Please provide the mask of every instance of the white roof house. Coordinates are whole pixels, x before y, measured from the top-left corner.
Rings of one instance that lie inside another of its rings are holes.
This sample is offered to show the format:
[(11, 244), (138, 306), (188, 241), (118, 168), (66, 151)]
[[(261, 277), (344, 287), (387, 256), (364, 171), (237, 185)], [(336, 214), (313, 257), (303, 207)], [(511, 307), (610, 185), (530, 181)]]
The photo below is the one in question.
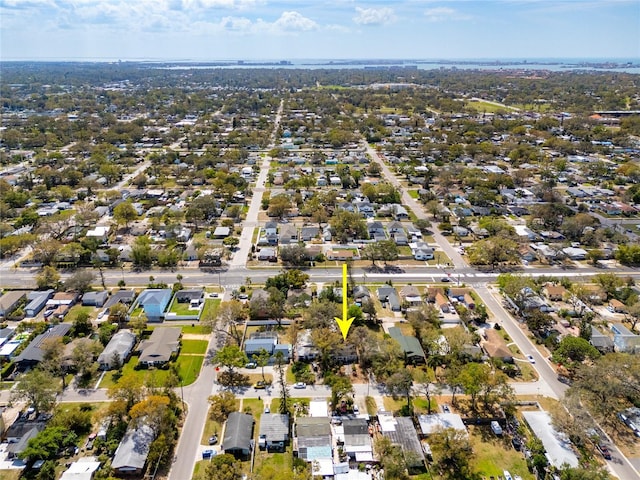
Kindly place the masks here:
[(78, 461), (71, 463), (68, 469), (64, 472), (60, 478), (60, 480), (92, 480), (95, 471), (100, 467), (101, 463), (95, 459), (97, 457), (83, 457), (78, 459)]
[(451, 413), (437, 413), (439, 414), (423, 415), (419, 415), (418, 419), (423, 435), (431, 435), (439, 430), (450, 428), (467, 433), (467, 430), (460, 415)]
[(577, 467), (579, 463), (578, 459), (566, 435), (554, 429), (550, 415), (544, 411), (524, 411), (521, 413), (535, 434), (541, 441), (546, 451), (546, 456), (550, 464), (557, 468), (562, 468), (565, 463), (572, 467)]

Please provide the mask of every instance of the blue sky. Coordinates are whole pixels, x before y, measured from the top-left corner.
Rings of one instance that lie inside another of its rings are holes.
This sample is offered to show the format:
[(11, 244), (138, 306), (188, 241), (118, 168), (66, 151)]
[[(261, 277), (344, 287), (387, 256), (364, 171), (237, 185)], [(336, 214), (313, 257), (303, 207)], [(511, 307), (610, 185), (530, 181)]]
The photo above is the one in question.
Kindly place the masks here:
[(247, 60), (381, 58), (455, 59), (460, 58), (640, 58), (640, 0), (443, 0), (363, 0), (44, 0), (0, 0), (0, 58), (7, 60), (30, 59), (128, 60), (145, 59), (194, 60), (241, 59)]

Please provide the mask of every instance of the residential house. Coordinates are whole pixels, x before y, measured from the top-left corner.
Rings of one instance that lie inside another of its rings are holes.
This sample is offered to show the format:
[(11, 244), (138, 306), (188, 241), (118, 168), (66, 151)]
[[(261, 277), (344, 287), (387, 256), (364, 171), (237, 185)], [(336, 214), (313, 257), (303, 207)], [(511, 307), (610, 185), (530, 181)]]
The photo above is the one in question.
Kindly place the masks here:
[(607, 335), (601, 332), (599, 329), (592, 325), (591, 328), (591, 334), (589, 342), (594, 347), (603, 354), (615, 351), (614, 350), (614, 343), (612, 339)]
[(86, 236), (88, 238), (97, 240), (101, 244), (108, 242), (108, 235), (110, 230), (110, 226), (95, 226), (94, 228), (87, 231)]
[(542, 443), (546, 451), (545, 455), (550, 465), (558, 469), (566, 468), (567, 466), (575, 468), (579, 465), (579, 461), (574, 451), (571, 443), (563, 433), (559, 432), (555, 429), (550, 415), (545, 411), (523, 411), (522, 415), (534, 434)]
[(27, 297), (28, 291), (8, 291), (1, 296), (0, 297), (0, 317), (5, 318), (11, 314)]
[(405, 361), (412, 364), (424, 364), (426, 361), (426, 356), (422, 347), (418, 339), (414, 336), (410, 336), (404, 335), (398, 327), (390, 327), (388, 330), (390, 336), (398, 342), (404, 355)]
[(277, 223), (273, 221), (270, 221), (265, 224), (264, 229), (264, 234), (260, 236), (264, 237), (264, 244), (271, 245), (278, 245), (278, 228)]
[(369, 290), (366, 286), (360, 285), (356, 285), (353, 289), (352, 296), (356, 303), (358, 303), (361, 305), (365, 302), (370, 301), (371, 294)]
[(587, 284), (583, 286), (588, 296), (588, 300), (592, 303), (598, 305), (604, 303), (607, 299), (607, 295), (603, 288), (598, 285), (591, 285)]
[(1, 347), (6, 343), (14, 336), (15, 332), (15, 328), (13, 327), (6, 327), (1, 329), (0, 330), (0, 347)]
[(611, 299), (609, 302), (609, 306), (611, 310), (616, 313), (626, 313), (627, 311), (627, 306), (623, 303), (620, 301), (616, 299)]
[(285, 447), (289, 440), (289, 433), (290, 419), (288, 414), (263, 414), (260, 419), (259, 438), (259, 446), (268, 450), (284, 451)]
[(6, 448), (7, 456), (10, 460), (16, 457), (25, 450), (28, 445), (29, 441), (33, 438), (46, 427), (46, 422), (40, 421), (31, 421), (19, 418), (3, 434), (9, 444)]
[(159, 327), (154, 329), (150, 337), (141, 343), (138, 349), (140, 351), (139, 364), (149, 367), (162, 365), (169, 362), (173, 356), (179, 351), (180, 346), (181, 328), (173, 327)]
[(333, 249), (327, 250), (326, 254), (326, 258), (331, 261), (345, 261), (361, 259), (359, 253), (357, 249), (346, 249), (340, 248), (338, 249)]
[(354, 202), (355, 210), (362, 215), (365, 219), (374, 218), (375, 216), (375, 210), (374, 205), (368, 202)]
[(125, 364), (134, 348), (136, 341), (136, 335), (129, 330), (121, 330), (116, 333), (113, 336), (100, 355), (99, 355), (97, 360), (101, 370), (108, 370), (121, 367)]
[(266, 350), (271, 356), (274, 352), (274, 350), (278, 342), (277, 334), (274, 332), (258, 332), (251, 334), (250, 338), (245, 340), (244, 345), (244, 350), (248, 357), (260, 353), (261, 350)]
[(50, 289), (45, 291), (32, 291), (27, 294), (27, 304), (25, 308), (25, 313), (27, 317), (35, 317), (45, 306), (47, 301), (54, 295), (54, 289)]
[(403, 220), (408, 220), (409, 216), (408, 212), (405, 207), (399, 204), (394, 204), (392, 207), (392, 214), (394, 219), (398, 221)]
[(422, 305), (423, 301), (418, 288), (412, 285), (406, 285), (400, 289), (400, 296), (403, 303), (411, 307), (416, 307)]
[(436, 413), (438, 414), (424, 415), (419, 415), (418, 420), (423, 436), (428, 436), (444, 429), (452, 428), (462, 433), (466, 436), (468, 433), (467, 429), (460, 415), (451, 413)]
[(619, 352), (634, 353), (640, 352), (640, 336), (631, 331), (623, 325), (618, 323), (611, 324), (611, 330), (613, 331), (614, 335), (613, 341), (615, 350)]
[(368, 233), (370, 238), (382, 237), (383, 241), (386, 237), (385, 232), (383, 224), (379, 221), (367, 221), (367, 227)]
[(89, 292), (85, 293), (82, 297), (82, 305), (85, 306), (103, 307), (109, 297), (109, 293), (106, 291), (101, 291), (97, 292)]
[(449, 300), (443, 293), (439, 292), (437, 292), (435, 296), (435, 304), (438, 309), (444, 313), (449, 313), (451, 309), (450, 308)]
[(401, 222), (397, 221), (391, 221), (387, 226), (387, 230), (390, 234), (405, 233), (405, 232), (404, 228)]
[(67, 469), (62, 474), (59, 480), (92, 480), (96, 471), (100, 468), (101, 462), (97, 461), (96, 457), (81, 457), (76, 462), (72, 462)]
[(319, 235), (320, 231), (319, 227), (313, 226), (303, 226), (300, 231), (300, 239), (305, 242), (306, 242), (310, 241), (315, 238)]
[(311, 463), (333, 458), (333, 452), (332, 448), (333, 442), (330, 421), (329, 417), (297, 417), (295, 427), (294, 454), (297, 453), (297, 457)]
[(156, 322), (161, 321), (164, 317), (164, 313), (168, 306), (173, 295), (172, 289), (167, 288), (163, 289), (146, 289), (142, 291), (131, 310), (132, 311), (138, 308), (142, 308), (149, 322)]
[(561, 250), (566, 256), (572, 260), (577, 261), (585, 260), (587, 255), (587, 251), (581, 248), (573, 247), (567, 247)]
[(146, 424), (138, 425), (132, 424), (127, 431), (117, 448), (112, 461), (111, 466), (117, 474), (138, 475), (143, 472), (149, 452), (151, 443), (155, 440), (155, 433), (152, 427)]
[(114, 292), (111, 296), (106, 302), (103, 306), (106, 309), (110, 308), (115, 305), (119, 303), (126, 305), (130, 305), (134, 301), (135, 297), (135, 291), (131, 290), (119, 290)]
[(296, 244), (298, 241), (298, 230), (296, 226), (291, 224), (284, 224), (279, 227), (279, 245), (285, 245)]
[(320, 353), (313, 343), (311, 339), (311, 329), (300, 331), (298, 335), (295, 349), (297, 360), (303, 362), (309, 362), (313, 361), (318, 358)]
[(551, 301), (560, 301), (564, 298), (567, 293), (567, 291), (563, 285), (546, 284), (543, 290), (544, 295)]
[(384, 436), (390, 439), (393, 444), (401, 447), (405, 460), (410, 471), (414, 469), (423, 468), (425, 459), (423, 449), (411, 417), (395, 417), (389, 414), (379, 414), (378, 417), (381, 431)]
[(47, 310), (53, 310), (52, 316), (59, 319), (62, 319), (76, 303), (81, 295), (75, 292), (58, 292), (50, 299), (46, 303)]
[(343, 437), (344, 442), (343, 447), (344, 452), (348, 455), (350, 462), (369, 462), (373, 461), (373, 447), (367, 420), (362, 418), (354, 419), (343, 419), (342, 423)]
[(218, 226), (217, 226), (214, 231), (212, 235), (212, 238), (217, 239), (222, 239), (226, 238), (231, 235), (231, 231), (230, 227)]
[(509, 363), (513, 363), (513, 355), (499, 331), (492, 329), (485, 329), (483, 335), (485, 340), (482, 344), (482, 347), (489, 357), (500, 359), (504, 362)]
[(188, 289), (180, 290), (176, 292), (174, 297), (176, 302), (181, 303), (189, 303), (191, 307), (198, 307), (205, 301), (205, 296), (203, 288), (197, 288), (195, 289)]
[(232, 412), (229, 416), (226, 423), (223, 442), (221, 448), (226, 454), (230, 454), (238, 458), (244, 459), (250, 456), (253, 446), (253, 436), (254, 420), (252, 415), (236, 412)]
[(25, 369), (33, 367), (43, 360), (44, 353), (42, 347), (48, 339), (61, 338), (68, 333), (72, 326), (70, 323), (61, 323), (50, 327), (47, 331), (37, 336), (14, 360), (19, 370), (24, 371)]
[(277, 260), (277, 252), (276, 248), (267, 247), (263, 247), (258, 251), (257, 258), (259, 261), (263, 261), (276, 262)]
[(378, 287), (377, 294), (379, 299), (383, 306), (393, 311), (401, 311), (401, 302), (397, 292), (395, 288), (391, 286)]

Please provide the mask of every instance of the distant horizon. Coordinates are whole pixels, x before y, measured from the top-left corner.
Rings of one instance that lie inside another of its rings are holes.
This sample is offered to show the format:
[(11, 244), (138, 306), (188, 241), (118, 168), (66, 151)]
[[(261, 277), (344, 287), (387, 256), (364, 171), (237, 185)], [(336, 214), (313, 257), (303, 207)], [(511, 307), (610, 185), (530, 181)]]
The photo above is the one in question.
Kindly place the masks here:
[(576, 61), (580, 62), (599, 63), (605, 62), (626, 63), (640, 62), (640, 57), (550, 57), (503, 57), (495, 56), (493, 57), (364, 57), (301, 57), (279, 58), (256, 57), (252, 58), (244, 57), (212, 58), (181, 58), (159, 57), (143, 57), (139, 58), (131, 57), (48, 57), (0, 58), (0, 62), (76, 62), (99, 63), (127, 62), (132, 63), (159, 62), (172, 63), (204, 63), (227, 62), (330, 62), (334, 61), (343, 62), (422, 62), (553, 62), (567, 63)]
[(615, 51), (615, 58), (640, 58), (640, 2), (636, 0), (395, 0), (391, 2), (383, 0), (0, 0), (2, 27), (0, 31), (0, 58), (18, 61), (93, 60), (108, 61), (127, 60), (213, 61), (217, 59), (244, 59), (250, 61), (273, 59), (460, 59), (608, 59)]

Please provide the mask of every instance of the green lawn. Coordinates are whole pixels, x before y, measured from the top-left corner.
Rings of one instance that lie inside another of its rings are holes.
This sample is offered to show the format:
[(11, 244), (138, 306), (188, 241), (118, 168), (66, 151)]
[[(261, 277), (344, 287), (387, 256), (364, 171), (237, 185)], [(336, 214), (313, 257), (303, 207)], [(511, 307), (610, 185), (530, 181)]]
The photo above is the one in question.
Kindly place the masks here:
[(474, 454), (472, 457), (472, 463), (481, 475), (486, 476), (502, 476), (504, 470), (508, 470), (512, 475), (519, 475), (525, 480), (533, 480), (534, 476), (528, 471), (526, 463), (521, 453), (515, 450), (511, 447), (509, 437), (505, 436), (501, 438), (497, 437), (493, 434), (488, 426), (480, 427), (469, 426), (470, 439)]
[[(210, 327), (203, 325), (194, 324), (193, 326), (182, 326), (182, 334), (186, 334), (207, 335), (211, 333)], [(185, 341), (183, 340), (183, 346)]]
[(204, 356), (196, 355), (180, 355), (176, 361), (180, 375), (183, 381), (183, 385), (189, 385), (194, 382), (197, 378), (201, 369), (204, 360)]
[[(159, 369), (140, 369), (136, 370), (135, 367), (138, 364), (139, 356), (135, 355), (125, 364), (122, 370), (122, 376), (130, 374), (140, 377), (144, 383), (150, 383), (158, 385), (162, 385), (166, 380), (169, 374), (169, 370)], [(183, 385), (189, 385), (195, 381), (201, 369), (204, 359), (204, 355), (180, 355), (175, 362), (177, 364), (179, 373), (183, 381)], [(115, 385), (114, 374), (118, 373), (114, 371), (110, 371), (105, 374), (100, 384), (100, 388), (108, 388)]]
[(208, 344), (208, 341), (204, 340), (182, 340), (181, 343), (182, 344), (181, 349), (181, 354), (199, 354), (204, 355), (206, 352)]
[(284, 453), (270, 453), (265, 451), (257, 450), (255, 456), (254, 471), (257, 475), (257, 478), (278, 478), (280, 472), (293, 472), (293, 456), (291, 444), (289, 445)]
[(409, 188), (408, 193), (412, 198), (417, 199), (419, 198), (418, 190), (410, 189)]
[(205, 319), (215, 316), (215, 312), (216, 312), (221, 302), (221, 299), (206, 299), (205, 304), (203, 308), (201, 318)]
[(198, 313), (197, 309), (190, 309), (190, 303), (185, 302), (181, 303), (174, 300), (171, 305), (169, 312), (174, 313), (179, 316), (194, 315)]
[(93, 312), (98, 312), (94, 307), (88, 307), (77, 304), (71, 308), (67, 314), (64, 319), (65, 322), (72, 323), (76, 320), (77, 315), (82, 312), (86, 312), (90, 317)]

